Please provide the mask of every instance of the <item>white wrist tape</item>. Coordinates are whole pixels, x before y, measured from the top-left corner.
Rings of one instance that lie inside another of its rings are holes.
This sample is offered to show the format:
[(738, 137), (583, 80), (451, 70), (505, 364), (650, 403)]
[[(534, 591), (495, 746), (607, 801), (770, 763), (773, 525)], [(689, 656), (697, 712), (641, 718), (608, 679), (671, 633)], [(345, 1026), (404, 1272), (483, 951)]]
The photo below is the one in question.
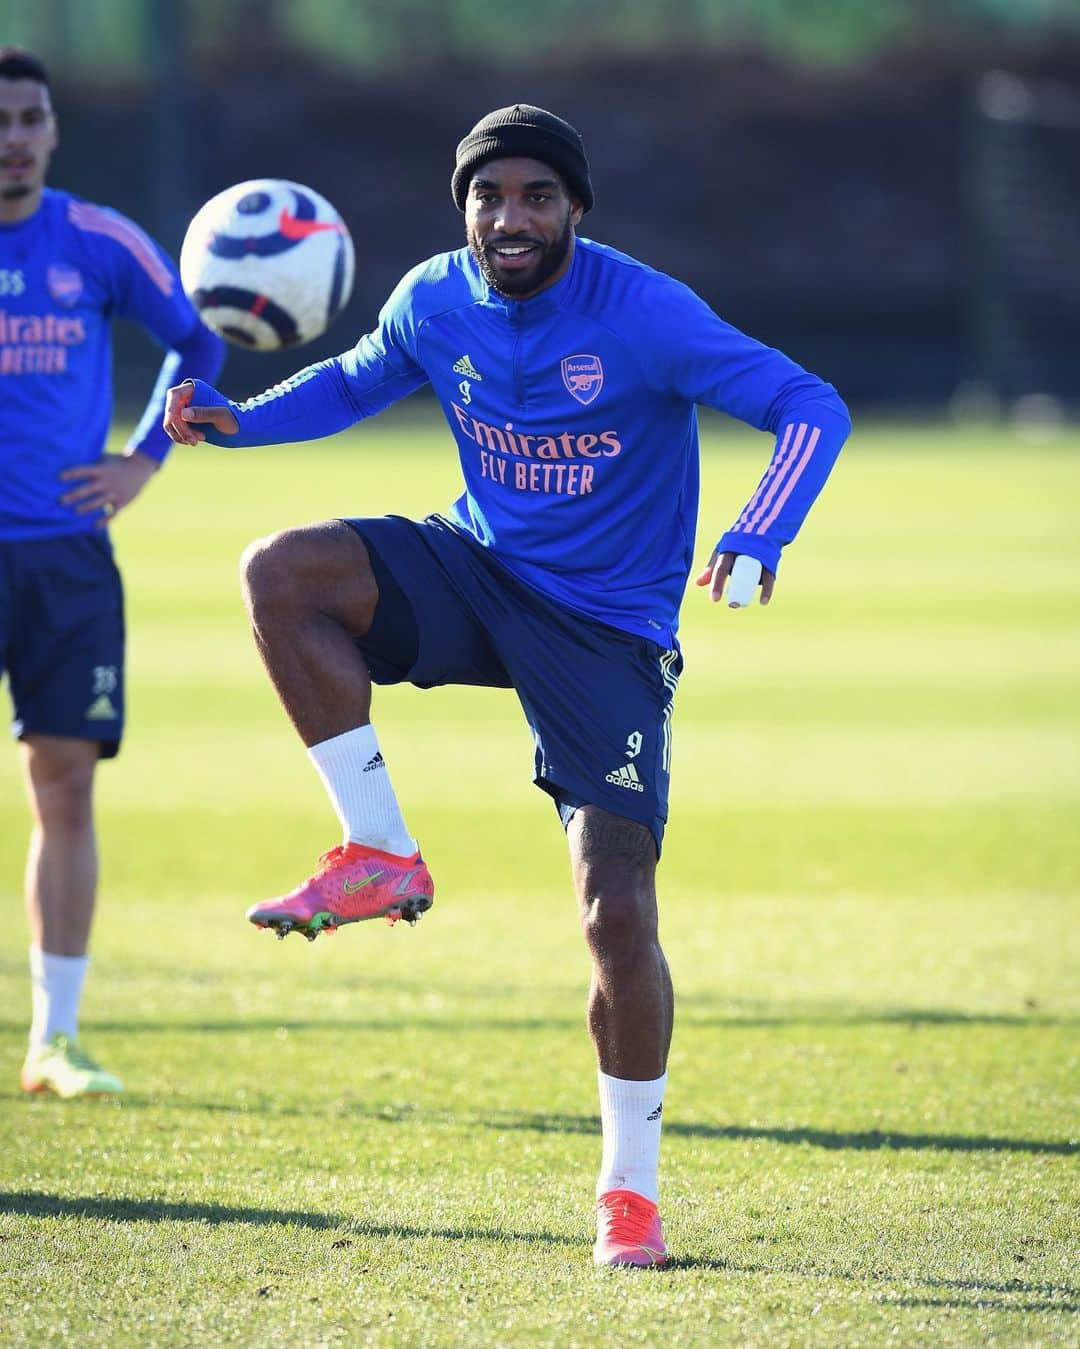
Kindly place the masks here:
[(726, 592), (726, 602), (731, 609), (751, 605), (761, 579), (762, 565), (758, 560), (747, 555), (737, 555), (728, 580)]

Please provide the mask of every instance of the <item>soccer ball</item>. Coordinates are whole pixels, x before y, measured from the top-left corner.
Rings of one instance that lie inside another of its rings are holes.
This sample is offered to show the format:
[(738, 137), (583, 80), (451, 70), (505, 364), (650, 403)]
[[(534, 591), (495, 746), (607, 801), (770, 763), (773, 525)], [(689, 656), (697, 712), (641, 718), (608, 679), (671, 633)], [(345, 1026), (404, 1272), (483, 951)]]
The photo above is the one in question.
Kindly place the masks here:
[(286, 180), (260, 179), (236, 184), (213, 197), (198, 211), (187, 230), (180, 256), (180, 275), (185, 290), (207, 325), (229, 341), (246, 348), (268, 351), (296, 347), (317, 338), (330, 324), (350, 297), (354, 278), (354, 249), (348, 229), (332, 205), (312, 189)]

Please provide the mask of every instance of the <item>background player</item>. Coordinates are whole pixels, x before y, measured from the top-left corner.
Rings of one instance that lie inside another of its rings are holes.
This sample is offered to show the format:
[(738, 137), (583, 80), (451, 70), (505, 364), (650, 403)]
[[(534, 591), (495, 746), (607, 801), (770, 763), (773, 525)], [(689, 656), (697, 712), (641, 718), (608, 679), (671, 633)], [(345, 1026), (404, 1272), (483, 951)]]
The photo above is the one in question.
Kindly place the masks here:
[[(224, 344), (200, 323), (166, 254), (131, 221), (112, 211), (43, 186), (58, 138), (47, 73), (32, 53), (9, 47), (0, 50), (0, 675), (8, 673), (33, 825), (25, 882), (33, 997), (30, 1045), (22, 1073), (23, 1088), (69, 1096), (120, 1091), (121, 1083), (80, 1051), (75, 1036), (99, 871), (91, 794), (97, 760), (117, 755), (123, 728), (124, 598), (105, 525), (136, 498), (171, 448), (159, 422), (166, 388), (178, 374), (214, 377), (221, 364)], [(112, 318), (135, 318), (169, 351), (145, 414), (123, 454), (103, 454), (110, 418)]]
[(543, 109), (518, 104), (488, 115), (459, 144), (451, 190), (466, 219), (467, 248), (431, 259), (408, 273), (382, 312), (378, 328), (346, 355), (309, 368), (255, 400), (232, 404), (202, 381), (170, 389), (165, 426), (176, 442), (250, 445), (313, 438), (342, 429), (431, 382), (457, 443), (466, 489), (447, 517), (355, 519), (290, 530), (252, 546), (245, 561), (246, 598), (266, 668), (328, 789), (344, 828), (344, 843), (323, 856), (317, 873), (286, 896), (255, 905), (248, 917), (260, 925), (306, 933), (376, 915), (415, 917), (433, 901), (431, 879), (399, 810), (370, 720), (371, 682), (468, 683), (515, 687), (534, 735), (536, 783), (554, 798), (566, 826), (582, 923), (594, 964), (587, 1017), (598, 1056), (603, 1140), (596, 1263), (659, 1265), (667, 1258), (658, 1211), (658, 1154), (674, 995), (657, 934), (655, 871), (667, 813), (672, 700), (682, 662), (674, 630), (691, 562), (698, 498), (697, 402), (713, 406), (776, 435), (775, 454), (755, 494), (697, 579), (719, 600), (737, 555), (762, 566), (762, 601), (769, 599), (782, 546), (794, 537), (850, 429), (846, 409), (831, 386), (725, 324), (687, 287), (575, 232), (593, 199), (589, 168), (578, 132)]

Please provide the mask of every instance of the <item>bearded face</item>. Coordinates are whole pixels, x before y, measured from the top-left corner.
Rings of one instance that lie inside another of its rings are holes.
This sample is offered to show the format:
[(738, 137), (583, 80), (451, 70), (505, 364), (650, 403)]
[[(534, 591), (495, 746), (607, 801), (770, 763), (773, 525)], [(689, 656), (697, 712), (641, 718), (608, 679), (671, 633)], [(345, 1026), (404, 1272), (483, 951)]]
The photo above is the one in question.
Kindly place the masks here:
[(490, 161), (478, 168), (470, 181), (465, 211), (467, 241), (486, 281), (496, 292), (514, 299), (527, 299), (560, 278), (569, 267), (574, 245), (574, 228), (583, 214), (580, 206), (571, 198), (561, 178), (550, 167), (537, 160), (515, 157)]

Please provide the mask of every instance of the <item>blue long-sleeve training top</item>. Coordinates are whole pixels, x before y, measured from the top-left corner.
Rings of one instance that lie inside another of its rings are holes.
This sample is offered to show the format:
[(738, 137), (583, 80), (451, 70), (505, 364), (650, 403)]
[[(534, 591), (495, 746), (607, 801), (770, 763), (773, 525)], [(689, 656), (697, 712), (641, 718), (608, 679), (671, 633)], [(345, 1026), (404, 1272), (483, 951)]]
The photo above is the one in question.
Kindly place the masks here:
[(238, 447), (315, 438), (341, 430), (431, 382), (457, 444), (465, 489), (448, 514), (454, 526), (487, 548), (512, 572), (545, 595), (603, 622), (671, 645), (692, 560), (699, 492), (697, 403), (708, 405), (777, 436), (772, 460), (757, 490), (719, 546), (756, 557), (772, 571), (818, 494), (851, 427), (846, 408), (834, 389), (780, 353), (731, 328), (685, 285), (607, 246), (579, 238), (568, 274), (535, 297), (517, 302), (489, 289), (469, 249), (438, 255), (409, 272), (386, 302), (375, 331), (363, 337), (351, 352), (312, 366), (246, 403), (233, 403), (205, 385), (196, 386), (195, 405), (230, 403), (240, 432), (228, 437), (201, 426), (215, 444)]
[(58, 499), (72, 488), (58, 476), (66, 469), (96, 462), (103, 452), (113, 409), (111, 323), (116, 317), (138, 320), (167, 351), (148, 406), (128, 445), (161, 462), (172, 445), (161, 425), (166, 388), (187, 376), (214, 379), (222, 364), (225, 344), (204, 326), (183, 291), (174, 264), (152, 239), (123, 215), (60, 191), (45, 189), (39, 209), (24, 222), (0, 225), (0, 540), (41, 538), (93, 530), (98, 518), (61, 505)]

